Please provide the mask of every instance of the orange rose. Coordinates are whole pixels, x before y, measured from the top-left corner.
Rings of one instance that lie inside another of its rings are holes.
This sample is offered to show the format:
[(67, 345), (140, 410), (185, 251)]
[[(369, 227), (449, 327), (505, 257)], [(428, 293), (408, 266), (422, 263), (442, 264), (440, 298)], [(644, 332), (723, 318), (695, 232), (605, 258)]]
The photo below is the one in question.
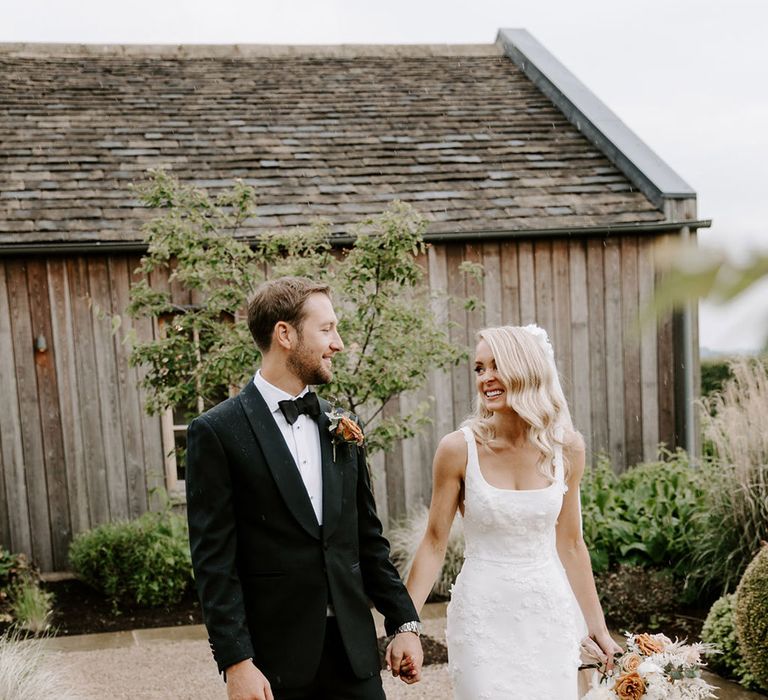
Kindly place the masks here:
[(346, 416), (342, 416), (339, 421), (336, 431), (336, 435), (343, 441), (357, 444), (358, 446), (362, 446), (364, 442), (364, 435), (362, 430), (356, 422)]
[(649, 655), (662, 652), (664, 649), (664, 643), (648, 633), (636, 635), (635, 642), (639, 650), (642, 654)]
[(636, 673), (630, 673), (620, 676), (617, 680), (613, 689), (620, 700), (640, 700), (644, 694), (646, 687), (642, 678)]
[(642, 661), (641, 657), (637, 654), (631, 653), (625, 656), (621, 664), (622, 668), (625, 673), (634, 673)]

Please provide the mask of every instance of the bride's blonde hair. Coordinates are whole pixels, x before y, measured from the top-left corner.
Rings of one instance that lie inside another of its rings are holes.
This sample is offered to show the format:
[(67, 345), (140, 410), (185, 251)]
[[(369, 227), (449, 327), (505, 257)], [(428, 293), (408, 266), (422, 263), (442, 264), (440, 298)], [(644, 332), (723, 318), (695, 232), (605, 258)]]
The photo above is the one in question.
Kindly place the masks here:
[[(536, 326), (503, 326), (483, 329), (476, 334), (477, 341), (484, 340), (488, 345), (494, 357), (497, 374), (506, 391), (506, 403), (528, 426), (528, 440), (542, 452), (537, 468), (547, 479), (555, 479), (554, 465), (555, 447), (564, 445), (565, 434), (573, 430), (569, 412), (558, 378), (552, 350), (544, 330)], [(475, 398), (473, 412), (461, 425), (470, 427), (479, 444), (487, 444), (496, 437), (491, 417), (493, 413), (485, 408), (479, 391)]]

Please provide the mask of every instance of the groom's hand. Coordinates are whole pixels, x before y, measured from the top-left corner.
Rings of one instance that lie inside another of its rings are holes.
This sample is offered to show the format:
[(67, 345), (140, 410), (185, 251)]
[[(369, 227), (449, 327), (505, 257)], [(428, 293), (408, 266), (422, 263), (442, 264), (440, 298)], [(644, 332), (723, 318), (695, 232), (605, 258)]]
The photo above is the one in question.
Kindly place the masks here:
[(228, 700), (274, 700), (269, 681), (264, 675), (254, 664), (250, 658), (226, 668), (226, 683)]
[(403, 632), (395, 635), (387, 648), (385, 657), (388, 669), (391, 670), (393, 676), (399, 676), (404, 683), (411, 684), (420, 681), (423, 661), (423, 651), (419, 637), (412, 632)]

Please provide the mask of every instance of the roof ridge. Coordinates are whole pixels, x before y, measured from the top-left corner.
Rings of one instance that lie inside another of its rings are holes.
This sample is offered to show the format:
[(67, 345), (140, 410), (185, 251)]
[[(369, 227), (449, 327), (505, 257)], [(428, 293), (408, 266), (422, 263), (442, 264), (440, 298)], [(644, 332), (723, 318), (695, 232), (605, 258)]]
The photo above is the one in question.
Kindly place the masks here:
[(484, 56), (503, 56), (503, 49), (496, 43), (482, 44), (363, 44), (314, 45), (264, 44), (82, 44), (60, 43), (0, 43), (0, 55), (22, 58), (49, 57), (103, 56), (107, 57), (126, 56), (195, 58), (234, 57), (240, 58), (271, 57), (318, 57), (331, 58), (376, 57)]

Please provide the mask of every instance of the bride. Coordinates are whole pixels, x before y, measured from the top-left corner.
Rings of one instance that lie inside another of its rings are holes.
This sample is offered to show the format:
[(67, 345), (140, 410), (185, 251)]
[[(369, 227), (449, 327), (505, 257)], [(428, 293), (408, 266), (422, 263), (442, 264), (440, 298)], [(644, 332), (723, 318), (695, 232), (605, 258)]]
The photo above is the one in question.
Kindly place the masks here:
[(464, 519), (465, 561), (454, 586), (448, 608), (447, 633), (450, 672), (456, 700), (576, 700), (580, 646), (611, 667), (614, 653), (622, 650), (609, 635), (596, 592), (588, 552), (581, 534), (579, 483), (586, 464), (582, 437), (574, 431), (545, 330), (534, 326), (506, 326), (479, 331), (475, 357), (477, 400), (475, 411), (459, 429), (441, 439), (434, 460), (434, 484), (428, 524), (406, 584), (418, 611), (423, 606), (442, 565), (451, 524), (458, 508)]

